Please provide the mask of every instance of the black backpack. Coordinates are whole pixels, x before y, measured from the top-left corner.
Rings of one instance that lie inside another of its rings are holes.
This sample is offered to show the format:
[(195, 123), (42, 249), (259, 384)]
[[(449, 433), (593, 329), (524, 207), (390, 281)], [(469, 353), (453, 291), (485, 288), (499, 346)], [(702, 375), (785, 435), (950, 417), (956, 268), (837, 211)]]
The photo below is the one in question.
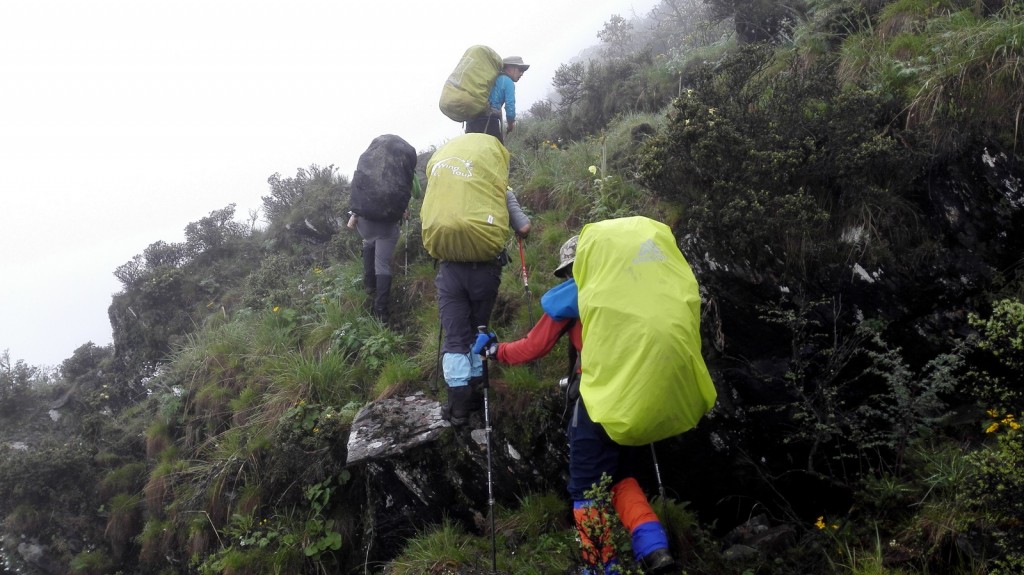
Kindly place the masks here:
[(414, 175), (417, 159), (415, 148), (399, 136), (388, 134), (376, 137), (359, 158), (350, 189), (350, 209), (359, 216), (370, 220), (390, 222), (399, 221), (407, 208), (411, 197)]

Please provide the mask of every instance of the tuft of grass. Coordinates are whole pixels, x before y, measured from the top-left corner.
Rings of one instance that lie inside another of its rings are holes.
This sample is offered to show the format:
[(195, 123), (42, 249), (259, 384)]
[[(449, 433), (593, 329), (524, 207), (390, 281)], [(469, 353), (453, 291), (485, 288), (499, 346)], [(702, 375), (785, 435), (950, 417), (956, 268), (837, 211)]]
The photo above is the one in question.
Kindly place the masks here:
[(267, 358), (262, 368), (268, 379), (268, 388), (258, 416), (254, 418), (254, 423), (261, 426), (273, 425), (285, 411), (300, 402), (313, 403), (340, 404), (357, 394), (356, 377), (352, 368), (343, 356), (332, 351), (317, 357), (307, 353), (296, 352)]
[(520, 497), (518, 509), (506, 510), (496, 520), (496, 526), (499, 531), (505, 531), (512, 530), (524, 537), (545, 532), (550, 529), (559, 529), (572, 527), (571, 516), (571, 509), (566, 498), (554, 493), (550, 493), (530, 494)]
[(919, 128), (931, 136), (933, 144), (939, 151), (957, 146), (961, 134), (990, 130), (1002, 141), (1016, 148), (1020, 137), (1021, 111), (1024, 107), (1024, 93), (1020, 89), (1024, 74), (1024, 16), (1008, 6), (996, 15), (983, 17), (976, 14), (974, 3), (963, 0), (898, 0), (883, 8), (877, 28), (849, 36), (841, 48), (837, 77), (843, 86), (868, 86), (901, 96), (905, 102), (905, 122), (908, 127)]
[(392, 575), (418, 575), (424, 573), (456, 572), (461, 566), (477, 564), (481, 557), (472, 546), (473, 538), (449, 519), (445, 519), (441, 525), (420, 534), (409, 541), (398, 557), (389, 563), (388, 572)]
[(109, 503), (110, 512), (104, 535), (118, 555), (122, 553), (134, 537), (138, 536), (141, 525), (142, 515), (141, 511), (142, 499), (140, 495), (123, 493), (114, 496)]
[(208, 517), (203, 514), (197, 514), (188, 521), (187, 532), (187, 548), (190, 556), (195, 557), (203, 556), (209, 553), (211, 549), (211, 523)]
[(151, 518), (146, 522), (141, 533), (137, 539), (140, 546), (139, 559), (145, 564), (153, 566), (161, 566), (166, 563), (166, 558), (171, 550), (174, 534), (173, 526), (170, 521), (155, 518)]
[(220, 381), (213, 381), (200, 386), (192, 402), (195, 415), (202, 419), (212, 429), (216, 429), (229, 419), (230, 415), (229, 405), (235, 394), (230, 388), (222, 385)]
[(370, 395), (372, 399), (378, 400), (393, 396), (422, 380), (421, 371), (412, 358), (402, 354), (393, 354), (385, 362), (379, 373)]
[(501, 371), (501, 377), (509, 387), (514, 390), (526, 392), (539, 391), (545, 390), (550, 391), (555, 384), (556, 378), (544, 378), (538, 376), (538, 370), (536, 367), (527, 365), (518, 365), (516, 366), (502, 366)]
[(69, 566), (71, 575), (104, 575), (113, 572), (114, 564), (113, 560), (101, 549), (88, 549), (80, 552), (72, 559)]
[(118, 493), (139, 491), (145, 478), (146, 470), (146, 464), (142, 462), (135, 462), (123, 465), (107, 473), (101, 481), (100, 486), (100, 496), (104, 498), (108, 498)]
[(7, 515), (2, 524), (6, 532), (13, 533), (18, 533), (35, 532), (45, 523), (45, 519), (39, 509), (32, 505), (26, 504), (19, 504)]
[(170, 427), (166, 421), (162, 419), (157, 419), (148, 427), (145, 433), (146, 447), (146, 454), (148, 458), (156, 458), (172, 444), (172, 440), (170, 434)]
[(238, 396), (230, 400), (229, 405), (230, 411), (232, 415), (232, 423), (235, 425), (243, 425), (254, 415), (258, 412), (262, 398), (262, 392), (252, 385), (246, 387), (240, 392)]

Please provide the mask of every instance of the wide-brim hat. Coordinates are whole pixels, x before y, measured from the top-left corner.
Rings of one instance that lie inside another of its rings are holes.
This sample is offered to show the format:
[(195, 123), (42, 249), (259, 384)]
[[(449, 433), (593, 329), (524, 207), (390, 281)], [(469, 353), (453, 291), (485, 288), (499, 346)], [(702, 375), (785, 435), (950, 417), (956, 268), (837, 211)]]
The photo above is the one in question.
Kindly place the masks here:
[(575, 259), (577, 245), (579, 236), (572, 237), (563, 244), (559, 251), (559, 255), (560, 263), (553, 272), (556, 277), (565, 277), (567, 272), (573, 264)]
[(514, 66), (518, 67), (524, 71), (528, 70), (530, 66), (524, 62), (523, 58), (519, 56), (510, 56), (503, 59), (503, 66)]

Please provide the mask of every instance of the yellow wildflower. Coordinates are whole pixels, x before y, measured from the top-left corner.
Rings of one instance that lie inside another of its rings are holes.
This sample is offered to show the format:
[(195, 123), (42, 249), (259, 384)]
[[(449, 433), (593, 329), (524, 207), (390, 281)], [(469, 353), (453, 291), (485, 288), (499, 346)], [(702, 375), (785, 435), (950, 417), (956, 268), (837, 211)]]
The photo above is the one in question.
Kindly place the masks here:
[(275, 313), (279, 312), (280, 308), (279, 306), (274, 306), (272, 310), (273, 313)]
[(592, 165), (588, 168), (589, 172), (593, 175), (596, 175), (597, 171), (597, 167), (593, 165)]
[(823, 516), (819, 516), (816, 521), (815, 524), (816, 527), (821, 530), (825, 529), (826, 525), (824, 521), (824, 517)]
[(984, 431), (987, 433), (992, 433), (998, 430), (999, 428), (999, 424), (998, 422), (994, 422)]
[(988, 415), (993, 418), (998, 418), (999, 414), (997, 410), (993, 409), (988, 409), (987, 412)]

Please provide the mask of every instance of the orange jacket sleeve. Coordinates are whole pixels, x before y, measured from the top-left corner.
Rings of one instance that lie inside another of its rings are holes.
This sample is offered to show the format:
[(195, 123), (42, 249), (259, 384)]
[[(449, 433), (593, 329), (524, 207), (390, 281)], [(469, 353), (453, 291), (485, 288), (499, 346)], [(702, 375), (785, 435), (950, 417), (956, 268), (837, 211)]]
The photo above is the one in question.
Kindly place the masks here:
[(500, 362), (508, 364), (519, 364), (538, 359), (550, 352), (561, 335), (568, 329), (570, 340), (577, 350), (581, 349), (581, 325), (578, 320), (568, 319), (557, 321), (545, 313), (525, 337), (515, 341), (499, 344), (496, 357)]

